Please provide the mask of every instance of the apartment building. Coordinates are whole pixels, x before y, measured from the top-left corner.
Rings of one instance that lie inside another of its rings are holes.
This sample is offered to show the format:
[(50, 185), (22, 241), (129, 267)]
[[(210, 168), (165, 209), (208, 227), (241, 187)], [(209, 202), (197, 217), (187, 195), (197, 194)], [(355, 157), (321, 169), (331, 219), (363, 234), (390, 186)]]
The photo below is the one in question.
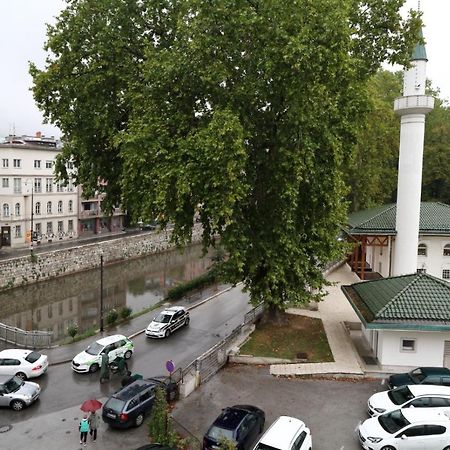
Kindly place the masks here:
[[(31, 244), (36, 245), (42, 242), (51, 242), (71, 239), (78, 237), (78, 195), (76, 187), (70, 182), (66, 187), (60, 182), (56, 182), (54, 176), (54, 161), (61, 148), (60, 142), (53, 137), (48, 138), (38, 133), (34, 136), (20, 136), (9, 135), (0, 146), (0, 247), (24, 247)], [(68, 167), (69, 174), (72, 167)]]

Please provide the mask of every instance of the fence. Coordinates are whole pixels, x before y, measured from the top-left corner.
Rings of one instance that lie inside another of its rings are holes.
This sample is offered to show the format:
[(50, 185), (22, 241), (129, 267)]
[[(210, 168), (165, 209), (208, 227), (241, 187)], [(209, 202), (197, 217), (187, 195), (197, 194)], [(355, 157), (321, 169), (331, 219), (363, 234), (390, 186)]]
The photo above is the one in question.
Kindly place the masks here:
[(19, 328), (0, 323), (0, 339), (8, 344), (13, 344), (17, 347), (32, 348), (46, 348), (50, 347), (52, 340), (53, 332), (39, 331), (26, 331)]

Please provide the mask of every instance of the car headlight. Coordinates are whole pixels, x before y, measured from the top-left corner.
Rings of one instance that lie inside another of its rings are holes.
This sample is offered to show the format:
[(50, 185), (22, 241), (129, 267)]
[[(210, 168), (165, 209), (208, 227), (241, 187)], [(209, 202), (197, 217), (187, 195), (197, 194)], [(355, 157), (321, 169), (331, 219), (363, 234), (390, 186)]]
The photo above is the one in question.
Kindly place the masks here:
[(378, 443), (382, 441), (382, 438), (378, 437), (367, 437), (368, 440), (373, 443)]
[(386, 410), (387, 409), (379, 408), (374, 408), (374, 410), (378, 413), (384, 413)]

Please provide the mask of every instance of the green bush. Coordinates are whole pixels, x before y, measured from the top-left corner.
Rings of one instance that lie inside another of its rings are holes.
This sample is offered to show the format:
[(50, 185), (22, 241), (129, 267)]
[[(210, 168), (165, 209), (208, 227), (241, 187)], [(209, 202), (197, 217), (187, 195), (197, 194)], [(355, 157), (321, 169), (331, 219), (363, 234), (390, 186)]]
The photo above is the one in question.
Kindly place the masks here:
[(116, 309), (112, 308), (114, 309), (109, 310), (106, 315), (106, 320), (107, 324), (114, 324), (118, 319), (119, 315)]
[(74, 323), (69, 324), (68, 328), (67, 329), (68, 334), (73, 340), (78, 333), (79, 329), (78, 324), (74, 322)]
[(125, 320), (125, 319), (129, 318), (132, 312), (132, 308), (125, 306), (120, 311), (120, 317)]
[(218, 276), (216, 270), (212, 269), (207, 272), (193, 279), (183, 283), (181, 283), (174, 287), (169, 290), (166, 298), (169, 300), (177, 300), (183, 297), (188, 292), (208, 286), (218, 282), (219, 277)]
[(236, 450), (236, 443), (233, 441), (227, 438), (222, 435), (219, 440), (219, 446), (221, 450)]
[(172, 428), (166, 396), (165, 390), (158, 388), (155, 395), (155, 401), (151, 411), (150, 419), (148, 427), (149, 435), (153, 442), (171, 446), (176, 448), (181, 440)]

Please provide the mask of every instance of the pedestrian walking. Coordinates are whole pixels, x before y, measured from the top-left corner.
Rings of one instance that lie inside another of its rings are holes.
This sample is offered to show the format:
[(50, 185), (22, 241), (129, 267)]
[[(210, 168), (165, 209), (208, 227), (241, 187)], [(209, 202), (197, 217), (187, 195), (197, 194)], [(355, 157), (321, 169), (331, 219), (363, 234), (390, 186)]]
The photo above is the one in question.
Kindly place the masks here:
[(91, 436), (93, 441), (96, 441), (97, 435), (97, 431), (99, 419), (99, 416), (95, 413), (97, 412), (93, 410), (90, 414), (88, 419), (89, 425), (90, 428), (89, 433)]
[(105, 380), (109, 380), (110, 376), (109, 371), (109, 358), (108, 354), (104, 353), (101, 356), (101, 362), (100, 379), (100, 383), (101, 383)]
[(80, 437), (80, 444), (82, 444), (86, 446), (87, 435), (89, 431), (89, 426), (88, 415), (84, 413), (83, 420), (82, 418), (79, 425)]

